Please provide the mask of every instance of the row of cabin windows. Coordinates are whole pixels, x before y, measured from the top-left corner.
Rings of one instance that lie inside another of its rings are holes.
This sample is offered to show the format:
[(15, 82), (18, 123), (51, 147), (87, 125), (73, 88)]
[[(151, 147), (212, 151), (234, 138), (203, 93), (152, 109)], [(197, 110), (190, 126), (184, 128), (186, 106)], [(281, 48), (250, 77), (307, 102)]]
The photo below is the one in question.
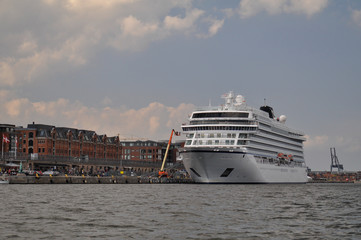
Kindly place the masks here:
[[(194, 136), (194, 134), (196, 139), (197, 138), (236, 138), (237, 136), (237, 134), (235, 133), (198, 133), (195, 135), (195, 134), (191, 133), (193, 134), (187, 134), (186, 137), (189, 138), (193, 138)], [(238, 134), (238, 138), (247, 138), (248, 136), (248, 134), (240, 133)]]
[[(216, 139), (218, 140), (194, 140), (192, 144), (192, 140), (187, 140), (185, 144), (186, 145), (197, 145), (195, 146), (204, 145), (235, 145), (236, 140), (220, 140)], [(237, 140), (237, 145), (247, 145), (249, 141), (241, 140)]]
[(194, 113), (192, 116), (192, 118), (248, 118), (249, 114), (250, 113), (244, 112), (206, 112), (202, 113)]
[(257, 127), (253, 127), (237, 126), (199, 126), (197, 127), (183, 127), (183, 131), (217, 131), (222, 130), (243, 131), (256, 131), (257, 129)]

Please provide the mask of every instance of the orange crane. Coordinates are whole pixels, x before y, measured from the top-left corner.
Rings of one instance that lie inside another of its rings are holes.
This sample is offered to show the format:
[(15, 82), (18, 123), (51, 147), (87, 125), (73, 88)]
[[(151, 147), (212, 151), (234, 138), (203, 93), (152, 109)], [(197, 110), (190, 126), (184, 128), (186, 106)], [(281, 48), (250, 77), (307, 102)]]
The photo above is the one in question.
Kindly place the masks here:
[(167, 172), (165, 171), (164, 167), (168, 154), (172, 139), (174, 133), (176, 136), (180, 136), (180, 133), (175, 131), (173, 128), (172, 130), (169, 141), (168, 142), (167, 148), (165, 154), (160, 171), (158, 172), (158, 176), (159, 178), (166, 177), (168, 178), (169, 177)]

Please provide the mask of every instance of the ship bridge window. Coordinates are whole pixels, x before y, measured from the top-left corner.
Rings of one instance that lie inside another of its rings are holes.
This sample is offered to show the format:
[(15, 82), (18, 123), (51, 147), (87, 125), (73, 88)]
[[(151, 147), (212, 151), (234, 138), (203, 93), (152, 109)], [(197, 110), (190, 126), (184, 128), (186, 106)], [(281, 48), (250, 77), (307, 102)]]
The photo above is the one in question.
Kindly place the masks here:
[(187, 140), (186, 143), (186, 145), (191, 145), (192, 141), (193, 140)]
[(194, 113), (192, 117), (193, 118), (248, 118), (249, 114), (250, 113), (240, 112), (212, 112), (208, 113)]

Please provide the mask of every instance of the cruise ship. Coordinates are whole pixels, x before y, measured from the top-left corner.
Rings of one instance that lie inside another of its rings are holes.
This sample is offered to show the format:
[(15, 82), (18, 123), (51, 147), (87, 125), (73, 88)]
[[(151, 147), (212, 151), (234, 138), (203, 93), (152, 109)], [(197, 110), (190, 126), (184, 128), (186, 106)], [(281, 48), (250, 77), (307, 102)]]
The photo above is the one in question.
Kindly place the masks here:
[(180, 156), (187, 171), (196, 183), (307, 183), (307, 168), (305, 164), (303, 151), (304, 133), (290, 128), (286, 126), (286, 116), (282, 115), (278, 117), (274, 116), (273, 108), (265, 105), (258, 109), (247, 106), (244, 96), (239, 95), (235, 96), (232, 91), (223, 96), (225, 104), (218, 107), (206, 107), (195, 110), (191, 115), (188, 123), (182, 125), (182, 130), (186, 137), (185, 145), (180, 151)]

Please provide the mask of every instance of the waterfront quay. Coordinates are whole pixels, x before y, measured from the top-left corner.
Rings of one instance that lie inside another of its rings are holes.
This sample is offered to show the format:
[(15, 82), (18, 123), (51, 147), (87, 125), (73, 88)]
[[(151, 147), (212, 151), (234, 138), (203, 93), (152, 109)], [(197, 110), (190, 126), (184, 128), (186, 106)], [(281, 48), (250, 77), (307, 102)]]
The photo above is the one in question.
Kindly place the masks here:
[(161, 178), (149, 176), (105, 176), (68, 176), (35, 176), (18, 175), (14, 176), (9, 176), (8, 178), (9, 184), (155, 184), (162, 183), (160, 184), (175, 183), (193, 183), (193, 181), (189, 178), (174, 177), (170, 178)]
[(131, 173), (138, 176), (151, 174), (159, 171), (166, 154), (165, 165), (166, 169), (175, 169), (179, 170), (183, 168), (182, 164), (179, 164), (177, 160), (178, 148), (182, 146), (182, 142), (171, 143), (169, 152), (166, 156), (167, 141), (157, 141), (142, 139), (120, 139), (119, 136), (108, 136), (105, 134), (97, 134), (96, 131), (53, 126), (54, 125), (36, 124), (34, 122), (26, 127), (17, 126), (10, 124), (0, 124), (0, 133), (2, 137), (0, 167), (0, 175), (3, 174), (15, 175), (19, 172), (31, 173), (38, 172), (40, 176), (42, 172), (57, 171), (59, 175), (78, 176), (111, 176), (122, 171)]
[(351, 183), (360, 182), (361, 180), (361, 171), (355, 172), (342, 171), (338, 172), (324, 171), (312, 171), (308, 173), (308, 176), (312, 178), (313, 179), (309, 182), (316, 183)]

